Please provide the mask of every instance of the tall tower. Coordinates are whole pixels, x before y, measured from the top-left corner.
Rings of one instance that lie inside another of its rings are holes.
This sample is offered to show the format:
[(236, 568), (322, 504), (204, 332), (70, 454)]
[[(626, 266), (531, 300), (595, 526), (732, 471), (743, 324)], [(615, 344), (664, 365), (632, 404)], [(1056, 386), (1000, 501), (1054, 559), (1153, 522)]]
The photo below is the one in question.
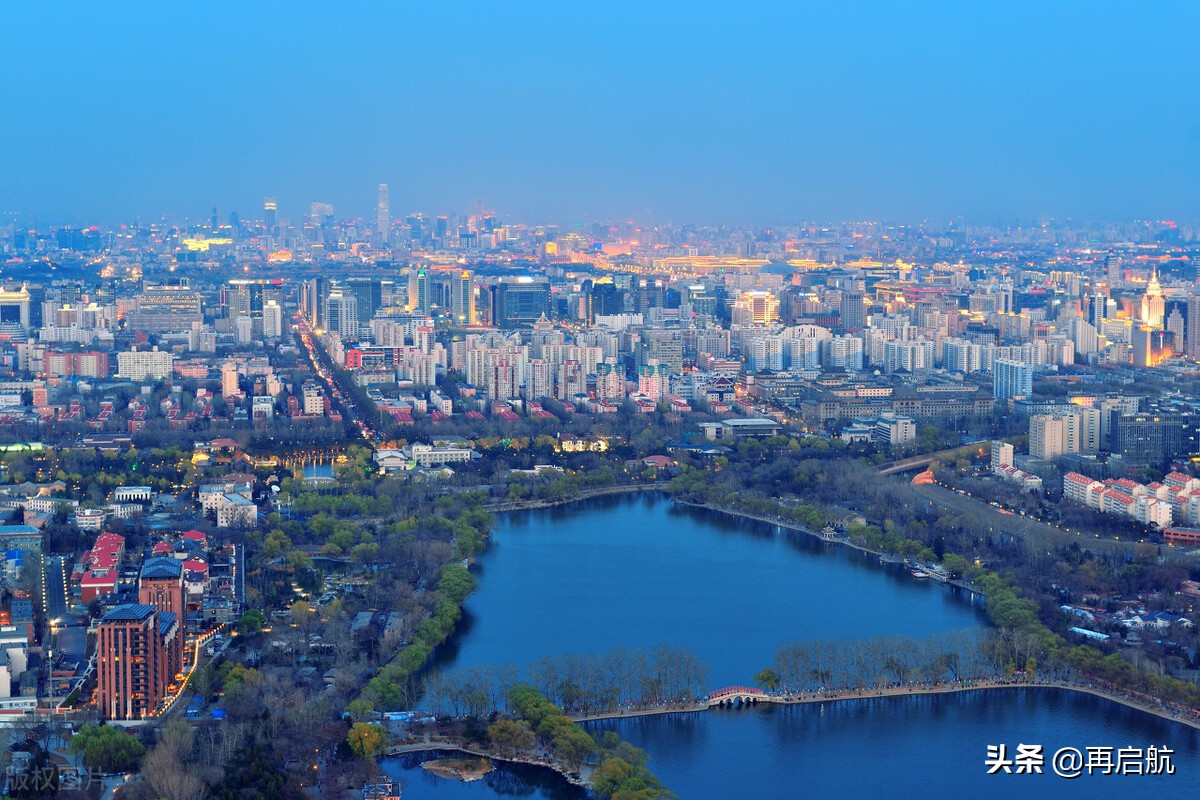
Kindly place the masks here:
[(1165, 303), (1155, 267), (1152, 271), (1152, 275), (1142, 299), (1141, 321), (1147, 325), (1156, 328), (1162, 328), (1165, 310)]
[(385, 243), (389, 241), (391, 222), (389, 203), (389, 193), (388, 184), (381, 182), (378, 186), (376, 224), (378, 234), (381, 242)]
[(1186, 354), (1190, 359), (1200, 361), (1200, 296), (1192, 295), (1187, 298), (1187, 313), (1185, 325)]
[(451, 285), (452, 289), (452, 308), (455, 323), (463, 325), (476, 325), (475, 287), (472, 273), (464, 270), (457, 276), (452, 279)]
[(264, 224), (269, 234), (276, 234), (278, 230), (277, 202), (275, 197), (271, 196), (265, 198), (264, 203)]

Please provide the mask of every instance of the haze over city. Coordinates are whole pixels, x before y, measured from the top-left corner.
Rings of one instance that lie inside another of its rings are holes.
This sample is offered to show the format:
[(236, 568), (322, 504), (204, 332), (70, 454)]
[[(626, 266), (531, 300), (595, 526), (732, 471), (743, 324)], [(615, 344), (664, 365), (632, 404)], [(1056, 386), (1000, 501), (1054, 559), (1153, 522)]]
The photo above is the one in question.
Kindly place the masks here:
[(0, 21), (0, 417), (0, 797), (106, 800), (632, 800), (823, 797), (1090, 800), (1196, 796), (1200, 789), (1200, 108), (1195, 100), (1197, 4), (1145, 4), (451, 3), (6, 4)]
[(1080, 219), (1185, 218), (1200, 216), (1200, 110), (1181, 82), (1194, 74), (1194, 40), (1200, 9), (1190, 2), (1159, 3), (1148, 11), (1117, 4), (899, 4), (875, 2), (817, 8), (797, 4), (571, 5), (560, 4), (365, 4), (343, 9), (319, 4), (219, 4), (189, 13), (154, 3), (59, 8), (51, 23), (42, 4), (11, 5), (5, 9), (8, 40), (0, 55), (0, 92), (8, 100), (0, 140), (0, 209), (43, 224), (203, 218), (213, 206), (247, 216), (272, 194), (286, 211), (329, 201), (343, 214), (371, 216), (374, 184), (390, 182), (396, 210), (465, 211), (479, 198), (511, 219), (539, 222), (633, 219), (641, 222), (777, 224), (807, 219), (1012, 223), (1050, 216)]

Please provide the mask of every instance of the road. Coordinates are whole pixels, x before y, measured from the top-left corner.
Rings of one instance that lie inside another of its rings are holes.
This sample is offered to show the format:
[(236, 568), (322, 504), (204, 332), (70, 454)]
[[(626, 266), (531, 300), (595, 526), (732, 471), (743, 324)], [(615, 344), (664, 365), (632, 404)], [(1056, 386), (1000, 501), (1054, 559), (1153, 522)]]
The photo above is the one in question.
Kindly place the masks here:
[(44, 559), (44, 605), (46, 617), (52, 619), (64, 617), (68, 610), (68, 593), (65, 557), (56, 556)]
[(366, 409), (360, 410), (355, 407), (349, 387), (342, 386), (330, 368), (331, 364), (328, 360), (328, 354), (321, 349), (307, 321), (301, 314), (296, 317), (298, 323), (297, 338), (307, 354), (314, 371), (326, 386), (330, 402), (331, 408), (338, 408), (351, 425), (368, 444), (375, 443), (377, 433), (364, 421), (362, 412), (374, 414), (376, 409)]

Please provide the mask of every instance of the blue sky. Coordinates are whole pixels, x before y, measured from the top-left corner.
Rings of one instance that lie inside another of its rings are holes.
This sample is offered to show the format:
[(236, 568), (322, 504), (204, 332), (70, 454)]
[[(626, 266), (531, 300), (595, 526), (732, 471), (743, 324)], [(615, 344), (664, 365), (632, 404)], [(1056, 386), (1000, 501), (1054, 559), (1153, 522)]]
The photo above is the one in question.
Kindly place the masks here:
[(1200, 91), (1196, 84), (1200, 3), (1129, 3), (491, 3), (28, 3), (4, 5), (0, 52), (0, 207), (45, 222), (206, 216), (212, 206), (258, 217), (264, 195), (278, 195), (282, 217), (298, 218), (314, 200), (332, 202), (339, 214), (371, 215), (376, 183), (390, 183), (393, 213), (469, 211), (478, 199), (506, 220), (567, 222), (581, 220), (777, 224), (809, 219), (1024, 221), (1039, 217), (1200, 219)]

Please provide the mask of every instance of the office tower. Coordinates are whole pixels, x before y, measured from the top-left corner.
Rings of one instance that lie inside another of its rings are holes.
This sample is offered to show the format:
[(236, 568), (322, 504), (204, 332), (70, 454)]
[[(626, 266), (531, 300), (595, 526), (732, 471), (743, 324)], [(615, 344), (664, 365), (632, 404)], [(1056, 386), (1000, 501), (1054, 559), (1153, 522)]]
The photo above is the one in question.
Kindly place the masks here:
[(97, 666), (96, 706), (102, 718), (135, 720), (144, 718), (156, 709), (166, 695), (169, 686), (182, 663), (182, 631), (179, 618), (173, 613), (159, 611), (151, 604), (124, 604), (114, 608), (103, 617), (98, 625), (96, 650)]
[(1187, 298), (1185, 333), (1185, 351), (1188, 358), (1195, 360), (1200, 360), (1200, 295), (1192, 295)]
[(475, 286), (472, 273), (465, 270), (451, 279), (451, 306), (455, 323), (461, 325), (476, 325), (476, 313)]
[(381, 242), (386, 243), (389, 241), (391, 224), (389, 201), (389, 191), (388, 184), (384, 183), (379, 183), (377, 193), (376, 224), (377, 232)]
[(278, 230), (278, 225), (277, 202), (275, 197), (266, 197), (264, 203), (264, 223), (267, 233), (271, 235), (277, 234)]
[(317, 277), (304, 282), (301, 291), (301, 311), (314, 328), (327, 328), (327, 322), (324, 315), (325, 307), (325, 301), (331, 290), (329, 278)]
[(265, 302), (263, 313), (263, 336), (269, 338), (281, 338), (283, 334), (283, 311), (281, 306), (278, 301), (272, 299)]
[(327, 330), (336, 331), (344, 337), (357, 339), (359, 335), (359, 323), (356, 298), (351, 294), (338, 290), (334, 290), (326, 297), (324, 306), (325, 324)]
[(1105, 275), (1107, 283), (1110, 289), (1120, 283), (1122, 279), (1120, 264), (1120, 259), (1111, 249), (1106, 256), (1104, 262)]
[(431, 279), (426, 269), (417, 269), (409, 273), (407, 309), (412, 313), (427, 316), (431, 313), (432, 301)]
[(530, 326), (545, 314), (549, 307), (550, 286), (547, 280), (523, 277), (515, 279), (502, 279), (491, 287), (492, 297), (492, 324), (500, 328), (510, 329), (525, 326)]
[(449, 228), (447, 216), (437, 216), (435, 223), (435, 238), (439, 240), (443, 240), (446, 238)]
[(1100, 330), (1103, 325), (1103, 321), (1108, 315), (1107, 303), (1109, 302), (1108, 298), (1100, 292), (1089, 296), (1088, 320), (1096, 330)]
[(1171, 335), (1171, 349), (1174, 354), (1183, 355), (1185, 347), (1185, 316), (1178, 304), (1174, 304), (1164, 322), (1164, 327)]
[(382, 281), (378, 279), (360, 277), (347, 279), (342, 286), (343, 291), (353, 295), (355, 299), (358, 318), (360, 326), (365, 327), (369, 326), (370, 321), (383, 305)]
[(1020, 397), (1029, 397), (1032, 393), (1032, 365), (1008, 359), (997, 359), (994, 365), (994, 400), (1009, 400)]
[(1132, 329), (1132, 351), (1133, 365), (1137, 367), (1148, 367), (1152, 365), (1153, 358), (1152, 345), (1152, 329), (1145, 325), (1138, 325)]
[(865, 326), (866, 322), (864, 292), (859, 289), (847, 289), (842, 294), (840, 309), (840, 324), (844, 331), (851, 332), (861, 331)]

